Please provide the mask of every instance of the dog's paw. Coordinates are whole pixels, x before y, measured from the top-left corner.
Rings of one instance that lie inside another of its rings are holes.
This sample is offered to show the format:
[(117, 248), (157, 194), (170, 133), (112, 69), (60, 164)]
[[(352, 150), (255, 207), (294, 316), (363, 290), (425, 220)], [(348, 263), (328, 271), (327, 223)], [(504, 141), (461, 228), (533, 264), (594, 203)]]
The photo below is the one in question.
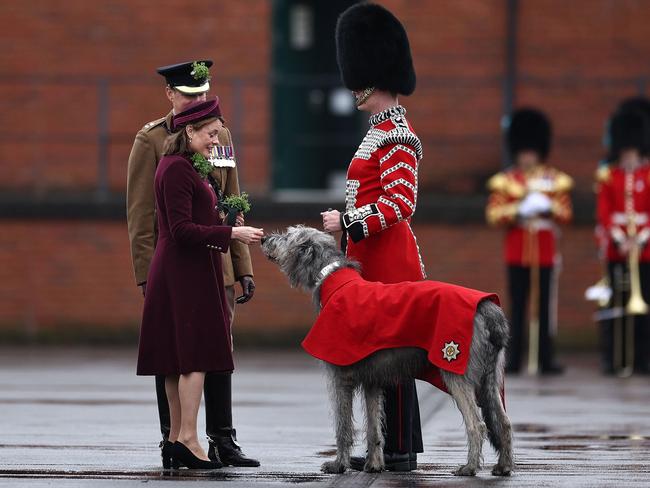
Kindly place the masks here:
[(477, 469), (475, 467), (471, 466), (469, 464), (460, 467), (452, 473), (456, 476), (475, 476), (476, 474)]
[(494, 476), (510, 476), (512, 472), (513, 468), (512, 466), (505, 466), (497, 464), (493, 467), (491, 474)]
[(330, 461), (323, 463), (321, 467), (321, 471), (328, 474), (339, 474), (345, 472), (346, 468), (342, 463), (335, 461)]
[(366, 462), (364, 465), (364, 472), (373, 473), (378, 473), (384, 471), (384, 467), (382, 463), (376, 463)]

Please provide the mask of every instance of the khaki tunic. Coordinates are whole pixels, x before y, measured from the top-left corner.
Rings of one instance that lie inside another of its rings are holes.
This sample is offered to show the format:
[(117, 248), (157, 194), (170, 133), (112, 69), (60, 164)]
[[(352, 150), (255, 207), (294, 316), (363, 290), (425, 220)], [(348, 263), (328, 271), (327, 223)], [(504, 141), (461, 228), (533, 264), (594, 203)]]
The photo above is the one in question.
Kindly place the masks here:
[[(154, 177), (157, 165), (162, 156), (162, 147), (171, 127), (172, 111), (167, 116), (148, 123), (137, 133), (128, 161), (127, 185), (127, 220), (133, 266), (136, 284), (140, 285), (146, 282), (157, 238), (157, 223), (154, 192)], [(244, 276), (253, 276), (252, 265), (248, 246), (238, 241), (232, 240), (228, 253), (222, 255), (223, 262), (224, 284), (228, 288)], [(233, 168), (216, 168), (212, 175), (225, 196), (240, 194), (237, 167)], [(232, 138), (229, 129), (225, 127), (217, 134), (221, 145), (232, 145)]]

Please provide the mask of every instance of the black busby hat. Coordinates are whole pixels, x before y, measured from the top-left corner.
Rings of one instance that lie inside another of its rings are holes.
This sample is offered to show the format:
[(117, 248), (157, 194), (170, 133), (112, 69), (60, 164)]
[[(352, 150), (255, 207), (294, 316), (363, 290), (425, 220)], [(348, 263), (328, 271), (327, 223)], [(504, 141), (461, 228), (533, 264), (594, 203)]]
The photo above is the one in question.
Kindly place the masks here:
[(532, 150), (537, 152), (542, 160), (545, 160), (549, 154), (552, 136), (552, 129), (550, 121), (544, 113), (534, 108), (523, 108), (514, 112), (510, 119), (510, 123), (507, 129), (507, 142), (511, 157), (515, 157), (518, 152), (525, 150)]
[(191, 95), (195, 95), (207, 92), (210, 87), (209, 81), (211, 77), (208, 69), (213, 65), (212, 60), (197, 60), (199, 61), (184, 62), (157, 68), (157, 72), (165, 78), (168, 85), (184, 94)]
[(636, 97), (625, 98), (620, 104), (618, 108), (619, 111), (638, 110), (645, 113), (646, 117), (650, 118), (650, 100), (644, 97), (640, 96), (634, 96)]
[(355, 4), (343, 12), (338, 18), (335, 35), (337, 52), (337, 59), (343, 82), (348, 89), (356, 91), (372, 87), (394, 93), (409, 95), (415, 90), (416, 78), (411, 55), (409, 42), (406, 31), (398, 19), (384, 7), (370, 3)]
[(646, 114), (640, 110), (636, 109), (627, 109), (625, 110), (619, 110), (615, 113), (610, 122), (610, 153), (608, 157), (609, 162), (616, 162), (619, 158), (622, 151), (626, 149), (638, 149), (641, 155), (646, 155), (650, 149), (650, 120)]

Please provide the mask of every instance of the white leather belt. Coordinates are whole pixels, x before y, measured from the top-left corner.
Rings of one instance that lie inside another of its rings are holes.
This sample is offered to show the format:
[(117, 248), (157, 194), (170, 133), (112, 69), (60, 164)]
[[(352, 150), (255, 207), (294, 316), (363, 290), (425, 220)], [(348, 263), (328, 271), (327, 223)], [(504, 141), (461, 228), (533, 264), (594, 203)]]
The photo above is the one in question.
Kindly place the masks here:
[(623, 212), (616, 212), (612, 214), (612, 223), (619, 225), (628, 225), (630, 215), (633, 217), (634, 221), (637, 225), (643, 225), (648, 223), (648, 213), (634, 213), (630, 214)]
[(530, 230), (536, 231), (543, 230), (551, 230), (555, 228), (554, 222), (550, 219), (532, 219), (524, 224), (523, 228)]

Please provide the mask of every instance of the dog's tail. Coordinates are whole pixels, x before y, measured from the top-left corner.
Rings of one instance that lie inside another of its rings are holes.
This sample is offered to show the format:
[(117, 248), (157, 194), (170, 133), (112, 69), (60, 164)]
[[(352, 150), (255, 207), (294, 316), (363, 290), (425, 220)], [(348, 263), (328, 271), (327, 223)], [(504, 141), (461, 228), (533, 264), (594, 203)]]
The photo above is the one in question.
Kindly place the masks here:
[(503, 391), (505, 351), (509, 337), (509, 329), (507, 320), (501, 308), (489, 300), (484, 300), (479, 305), (477, 313), (483, 317), (484, 323), (489, 335), (490, 346), (487, 351), (487, 356), (481, 380), (476, 392), (477, 396), (477, 402), (481, 409), (488, 432), (488, 439), (493, 447), (500, 452), (505, 448), (510, 448), (511, 442), (511, 432), (502, 399), (501, 392)]

